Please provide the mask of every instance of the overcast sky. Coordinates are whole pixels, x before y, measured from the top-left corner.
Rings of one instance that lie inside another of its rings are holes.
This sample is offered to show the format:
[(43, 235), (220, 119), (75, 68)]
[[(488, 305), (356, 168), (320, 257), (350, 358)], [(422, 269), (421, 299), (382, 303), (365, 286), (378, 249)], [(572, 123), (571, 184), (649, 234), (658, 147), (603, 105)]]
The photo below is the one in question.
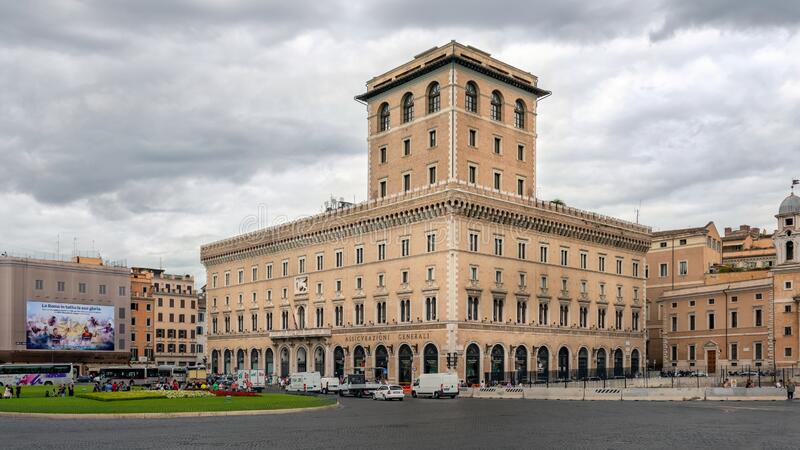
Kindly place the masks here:
[(55, 252), (60, 238), (62, 254), (70, 255), (75, 241), (81, 250), (97, 249), (106, 257), (205, 278), (199, 259), (199, 245), (270, 224), (316, 213), (331, 194), (362, 202), (366, 196), (366, 112), (352, 97), (364, 91), (365, 81), (429, 48), (456, 39), (539, 76), (539, 86), (554, 92), (539, 105), (538, 188), (541, 199), (561, 198), (569, 205), (632, 220), (641, 203), (640, 221), (656, 230), (715, 222), (719, 229), (744, 223), (773, 229), (778, 204), (788, 193), (791, 180), (800, 176), (800, 2), (735, 0), (561, 2), (464, 0), (438, 3), (416, 0), (372, 2), (203, 0), (69, 1), (0, 2), (0, 252)]

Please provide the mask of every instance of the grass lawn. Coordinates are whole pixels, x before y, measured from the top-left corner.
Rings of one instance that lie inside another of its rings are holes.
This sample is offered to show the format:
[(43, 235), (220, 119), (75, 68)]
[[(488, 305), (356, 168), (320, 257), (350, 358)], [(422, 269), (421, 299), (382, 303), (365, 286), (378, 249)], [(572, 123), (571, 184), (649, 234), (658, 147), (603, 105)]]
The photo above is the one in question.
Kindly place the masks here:
[[(184, 412), (253, 410), (268, 410), (322, 406), (335, 403), (335, 400), (323, 397), (302, 396), (283, 394), (266, 394), (255, 397), (233, 397), (229, 399), (222, 397), (191, 398), (175, 399), (155, 398), (136, 400), (114, 401), (100, 401), (79, 397), (51, 398), (44, 397), (45, 388), (41, 386), (29, 387), (22, 387), (21, 399), (0, 399), (0, 412), (89, 414), (87, 413), (161, 413)], [(91, 393), (91, 386), (76, 386), (76, 393)]]

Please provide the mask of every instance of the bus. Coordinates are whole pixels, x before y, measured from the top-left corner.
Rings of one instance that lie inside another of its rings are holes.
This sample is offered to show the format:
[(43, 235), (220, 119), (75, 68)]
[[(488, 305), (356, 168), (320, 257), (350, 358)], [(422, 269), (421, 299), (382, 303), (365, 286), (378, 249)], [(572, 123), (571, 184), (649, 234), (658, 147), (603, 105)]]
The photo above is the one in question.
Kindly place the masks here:
[(159, 365), (158, 368), (158, 376), (160, 380), (168, 382), (176, 381), (180, 384), (184, 384), (187, 380), (188, 371), (186, 367), (183, 367), (171, 365)]
[(149, 386), (156, 384), (158, 381), (158, 371), (155, 367), (133, 366), (117, 366), (115, 367), (105, 367), (100, 369), (99, 376), (101, 383), (125, 382), (125, 384), (133, 382), (134, 385)]
[(60, 364), (4, 364), (0, 365), (0, 386), (13, 385), (63, 385), (73, 383), (78, 367), (70, 363), (62, 363)]

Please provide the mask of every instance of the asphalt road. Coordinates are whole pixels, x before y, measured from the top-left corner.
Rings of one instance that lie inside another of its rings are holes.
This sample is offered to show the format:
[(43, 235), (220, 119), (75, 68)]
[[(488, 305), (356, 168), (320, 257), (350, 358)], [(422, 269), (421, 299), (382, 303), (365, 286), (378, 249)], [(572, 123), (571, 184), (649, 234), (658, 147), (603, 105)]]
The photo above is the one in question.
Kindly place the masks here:
[(407, 399), (402, 402), (378, 402), (365, 399), (344, 398), (338, 408), (282, 415), (146, 420), (57, 420), (0, 418), (0, 449), (145, 449), (256, 448), (287, 449), (385, 449), (466, 448), (473, 449), (529, 448), (589, 449), (696, 448), (711, 449), (800, 448), (800, 400), (790, 404), (786, 402), (573, 402), (518, 400), (448, 399)]

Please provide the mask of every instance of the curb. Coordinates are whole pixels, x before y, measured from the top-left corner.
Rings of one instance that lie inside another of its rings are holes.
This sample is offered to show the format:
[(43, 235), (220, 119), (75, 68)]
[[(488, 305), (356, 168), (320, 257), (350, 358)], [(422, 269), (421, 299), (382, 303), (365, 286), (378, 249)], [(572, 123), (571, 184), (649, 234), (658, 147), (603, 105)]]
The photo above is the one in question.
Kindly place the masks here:
[(0, 417), (19, 418), (38, 418), (62, 420), (85, 419), (93, 420), (102, 419), (151, 419), (201, 417), (238, 416), (248, 416), (282, 414), (287, 414), (310, 411), (317, 411), (341, 407), (338, 398), (334, 404), (314, 407), (267, 410), (212, 411), (196, 412), (154, 413), (134, 413), (100, 414), (93, 413), (81, 414), (26, 413), (12, 412), (0, 412)]

